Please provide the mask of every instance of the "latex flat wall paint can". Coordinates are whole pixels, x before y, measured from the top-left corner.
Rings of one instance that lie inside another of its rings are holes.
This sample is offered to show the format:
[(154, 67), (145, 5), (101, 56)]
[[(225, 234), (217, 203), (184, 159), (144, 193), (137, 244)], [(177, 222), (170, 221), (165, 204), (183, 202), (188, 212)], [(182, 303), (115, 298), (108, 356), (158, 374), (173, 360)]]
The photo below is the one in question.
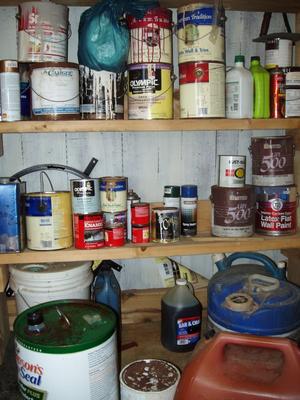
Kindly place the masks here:
[(27, 242), (27, 248), (34, 250), (55, 250), (71, 247), (73, 242), (72, 233), (72, 223), (71, 200), (70, 192), (43, 192), (41, 193), (28, 193), (25, 197), (26, 224)]
[(68, 7), (50, 2), (32, 1), (34, 2), (24, 2), (19, 4), (18, 17), (18, 60), (21, 62), (52, 62), (67, 61), (68, 39)]
[(179, 209), (174, 207), (157, 207), (152, 209), (151, 226), (152, 236), (152, 240), (155, 242), (165, 243), (174, 242), (179, 240), (180, 233), (179, 224)]
[(265, 44), (265, 69), (271, 69), (276, 67), (290, 67), (292, 64), (292, 54), (293, 44), (292, 40), (285, 39), (279, 38), (268, 38)]
[(224, 64), (213, 62), (190, 62), (188, 63), (179, 64), (180, 114), (180, 118), (196, 118), (200, 117), (219, 118), (225, 118), (225, 69)]
[(119, 212), (127, 210), (127, 185), (128, 187), (127, 181), (128, 181), (127, 177), (118, 176), (114, 177), (107, 176), (109, 177), (100, 177), (100, 197), (101, 211), (111, 213)]
[[(72, 399), (77, 400), (98, 400), (101, 393), (101, 398), (108, 400), (119, 400), (119, 387), (118, 378), (116, 332), (116, 317), (114, 313), (109, 307), (85, 300), (66, 300), (49, 302), (30, 308), (19, 315), (14, 324), (16, 355), (18, 371), (19, 389), (22, 397), (31, 400), (41, 399), (54, 400)], [(29, 323), (28, 313), (37, 313), (42, 316), (42, 327), (37, 333)]]
[(17, 61), (13, 60), (0, 60), (0, 120), (5, 121), (16, 121), (21, 119), (21, 110), (20, 89), (19, 66)]
[(245, 183), (246, 156), (230, 155), (219, 155), (219, 172), (218, 185), (224, 187), (244, 187)]
[(88, 179), (73, 179), (70, 181), (72, 198), (72, 210), (73, 214), (83, 214), (100, 213), (100, 200), (99, 183), (99, 179), (95, 178), (90, 178)]
[(104, 246), (104, 221), (102, 213), (98, 212), (99, 213), (85, 214), (73, 214), (73, 228), (74, 242), (75, 248), (82, 249), (95, 249), (100, 248)]
[(172, 70), (172, 66), (169, 64), (155, 63), (150, 63), (146, 64), (132, 64), (128, 66), (128, 119), (173, 119), (173, 93)]

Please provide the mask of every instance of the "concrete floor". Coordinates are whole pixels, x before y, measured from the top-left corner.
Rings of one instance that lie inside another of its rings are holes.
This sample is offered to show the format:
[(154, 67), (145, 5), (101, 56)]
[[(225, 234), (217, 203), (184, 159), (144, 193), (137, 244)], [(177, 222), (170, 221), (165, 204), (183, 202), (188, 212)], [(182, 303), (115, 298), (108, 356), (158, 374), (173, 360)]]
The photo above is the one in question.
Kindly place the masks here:
[(17, 379), (17, 369), (15, 359), (14, 339), (12, 334), (8, 346), (6, 353), (4, 363), (0, 367), (0, 400), (23, 400), (18, 390)]

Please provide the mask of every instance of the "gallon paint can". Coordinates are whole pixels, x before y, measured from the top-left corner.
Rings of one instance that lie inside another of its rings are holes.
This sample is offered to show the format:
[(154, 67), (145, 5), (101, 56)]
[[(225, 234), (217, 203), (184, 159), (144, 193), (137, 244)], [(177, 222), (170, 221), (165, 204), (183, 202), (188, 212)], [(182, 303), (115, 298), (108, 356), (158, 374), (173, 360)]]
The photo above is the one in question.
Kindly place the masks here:
[(300, 117), (300, 67), (290, 67), (286, 73), (285, 96), (285, 117)]
[(124, 104), (125, 82), (124, 73), (116, 73), (104, 70), (100, 71), (96, 71), (86, 66), (81, 65), (79, 66), (80, 78), (80, 111), (82, 119), (102, 119), (107, 120), (124, 119)]
[(111, 213), (113, 213), (127, 210), (127, 181), (128, 181), (127, 177), (117, 176), (115, 177), (109, 176), (105, 177), (100, 177), (100, 197), (101, 211)]
[(32, 119), (37, 120), (60, 120), (79, 119), (80, 115), (79, 98), (79, 74), (78, 65), (74, 63), (38, 63), (30, 65), (31, 98), (32, 106)]
[(19, 315), (14, 324), (16, 355), (18, 371), (19, 389), (22, 397), (30, 400), (37, 399), (58, 400), (68, 399), (79, 400), (93, 400), (101, 395), (104, 400), (119, 400), (116, 330), (116, 317), (114, 312), (107, 306), (84, 300), (66, 300), (49, 302), (33, 307)]
[(268, 38), (265, 44), (265, 69), (271, 69), (276, 67), (276, 66), (280, 68), (285, 67), (290, 67), (292, 64), (292, 54), (293, 44), (292, 40), (285, 39), (279, 38)]
[(172, 11), (168, 9), (159, 7), (148, 10), (142, 19), (137, 19), (130, 15), (127, 17), (127, 21), (131, 37), (128, 64), (149, 63), (163, 63), (172, 64), (173, 60), (172, 55)]
[(149, 63), (147, 64), (133, 64), (128, 66), (128, 119), (144, 119), (148, 120), (157, 119), (173, 119), (173, 93), (172, 70), (172, 66), (169, 64), (155, 63)]
[(0, 116), (2, 121), (16, 121), (21, 119), (21, 110), (20, 89), (19, 66), (17, 61), (13, 60), (0, 60)]
[(174, 207), (157, 207), (152, 209), (151, 227), (152, 235), (152, 240), (155, 242), (165, 243), (174, 242), (179, 240), (180, 233), (179, 224), (179, 209)]
[(224, 55), (224, 28), (216, 25), (216, 15), (217, 9), (209, 4), (198, 3), (182, 6), (184, 7), (179, 7), (177, 12), (178, 20), (177, 26), (178, 48), (179, 64), (189, 62), (212, 61), (225, 62)]
[(255, 202), (255, 196), (254, 187), (250, 185), (246, 185), (242, 188), (226, 188), (215, 185), (211, 189), (212, 215), (212, 233), (214, 236), (225, 237), (248, 237), (254, 234)]
[(100, 248), (104, 246), (104, 221), (102, 213), (98, 212), (99, 213), (85, 214), (73, 214), (74, 246), (75, 244), (75, 248), (82, 249), (95, 249)]
[(95, 178), (90, 178), (88, 179), (73, 179), (70, 181), (72, 198), (72, 210), (73, 214), (85, 214), (100, 213), (100, 200), (99, 183), (99, 179)]
[(15, 294), (17, 309), (18, 314), (31, 307), (49, 301), (67, 299), (75, 299), (90, 300), (90, 286), (93, 280), (93, 275), (91, 267), (91, 262), (69, 262), (67, 263), (28, 264), (16, 265), (10, 265), (9, 269), (10, 273), (10, 287), (14, 290)]
[(35, 1), (31, 2), (24, 2), (19, 5), (18, 18), (18, 58), (19, 62), (63, 62), (67, 61), (68, 39), (68, 8), (63, 5), (56, 4), (52, 2), (46, 2)]
[(71, 247), (73, 242), (72, 235), (72, 223), (71, 200), (70, 192), (46, 192), (42, 193), (28, 193), (25, 197), (26, 222), (27, 244), (27, 248), (34, 250), (56, 250)]
[(256, 197), (256, 210), (255, 231), (264, 235), (277, 236), (296, 233), (297, 227), (297, 214), (298, 198), (296, 186), (281, 186), (277, 187), (255, 187)]
[(219, 171), (218, 184), (219, 186), (232, 188), (237, 187), (244, 187), (245, 183), (246, 156), (230, 155), (219, 155)]
[(225, 68), (223, 63), (209, 62), (190, 62), (188, 63), (179, 64), (180, 106), (180, 118), (197, 118), (201, 117), (216, 118), (225, 118)]
[(258, 186), (279, 186), (294, 185), (294, 158), (295, 148), (292, 136), (278, 136), (276, 137), (255, 137), (251, 138), (250, 152), (252, 156), (252, 184)]

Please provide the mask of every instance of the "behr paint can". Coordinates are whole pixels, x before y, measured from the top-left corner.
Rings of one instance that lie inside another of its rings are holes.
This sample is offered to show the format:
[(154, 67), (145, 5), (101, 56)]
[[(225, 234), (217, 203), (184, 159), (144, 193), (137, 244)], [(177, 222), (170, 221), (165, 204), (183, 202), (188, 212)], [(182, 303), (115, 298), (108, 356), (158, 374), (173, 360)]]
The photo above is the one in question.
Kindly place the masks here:
[(72, 199), (72, 210), (73, 214), (83, 214), (100, 213), (100, 200), (99, 183), (99, 179), (95, 178), (89, 178), (87, 179), (72, 179), (70, 180)]
[(0, 60), (0, 121), (16, 121), (21, 120), (21, 106), (20, 87), (19, 66), (17, 61), (13, 60)]
[(150, 240), (150, 226), (149, 224), (147, 225), (132, 225), (132, 243), (139, 244), (144, 243), (148, 243)]
[(111, 213), (113, 213), (127, 210), (127, 181), (128, 181), (127, 177), (117, 176), (114, 177), (110, 176), (105, 177), (100, 177), (100, 197), (101, 211)]
[(292, 54), (293, 44), (292, 40), (279, 38), (268, 38), (265, 44), (265, 69), (271, 69), (277, 67), (281, 68), (286, 67), (290, 67), (292, 64)]
[(174, 207), (157, 207), (152, 209), (151, 227), (152, 235), (152, 240), (155, 242), (165, 243), (174, 242), (179, 240), (180, 233), (179, 226), (179, 209)]
[(104, 221), (102, 213), (98, 212), (90, 214), (73, 214), (74, 243), (75, 248), (82, 249), (95, 249), (99, 248), (104, 247)]
[(224, 187), (244, 187), (245, 183), (246, 156), (230, 155), (219, 155), (219, 170), (218, 185)]

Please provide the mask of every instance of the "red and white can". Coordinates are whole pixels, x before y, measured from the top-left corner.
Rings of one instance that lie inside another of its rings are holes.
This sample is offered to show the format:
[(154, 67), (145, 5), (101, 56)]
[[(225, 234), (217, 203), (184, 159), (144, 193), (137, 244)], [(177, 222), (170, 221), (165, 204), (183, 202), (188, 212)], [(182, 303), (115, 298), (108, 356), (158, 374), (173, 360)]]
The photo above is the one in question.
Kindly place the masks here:
[(105, 228), (105, 246), (112, 247), (116, 247), (123, 246), (125, 243), (125, 234), (124, 229), (125, 229), (123, 224), (115, 224), (114, 226), (108, 227)]
[(270, 70), (270, 118), (284, 118), (285, 112), (285, 75), (282, 69), (278, 67)]
[(95, 249), (99, 248), (104, 247), (104, 221), (102, 213), (94, 213), (92, 214), (73, 214), (74, 244), (76, 249)]
[(150, 224), (150, 207), (149, 203), (135, 203), (131, 205), (131, 224), (134, 225), (146, 225)]
[(133, 225), (132, 228), (132, 243), (138, 244), (143, 243), (148, 243), (150, 240), (150, 226), (149, 224), (147, 225)]

